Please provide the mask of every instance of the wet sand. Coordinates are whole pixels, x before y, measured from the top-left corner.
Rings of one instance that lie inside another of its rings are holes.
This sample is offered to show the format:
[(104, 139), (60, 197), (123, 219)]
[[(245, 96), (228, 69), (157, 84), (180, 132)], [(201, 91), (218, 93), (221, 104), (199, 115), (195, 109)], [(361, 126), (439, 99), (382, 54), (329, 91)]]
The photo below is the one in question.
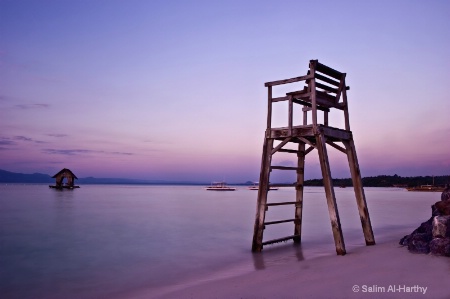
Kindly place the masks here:
[(234, 276), (206, 280), (159, 290), (150, 290), (132, 295), (133, 298), (165, 298), (225, 299), (236, 298), (443, 298), (450, 298), (450, 258), (429, 255), (411, 254), (406, 248), (399, 246), (396, 238), (391, 237), (387, 240), (383, 240), (374, 246), (358, 246), (347, 249), (347, 255), (343, 256), (331, 255), (309, 259), (299, 258), (297, 262), (276, 263), (272, 265), (264, 265), (264, 252), (253, 255), (255, 265), (254, 270)]

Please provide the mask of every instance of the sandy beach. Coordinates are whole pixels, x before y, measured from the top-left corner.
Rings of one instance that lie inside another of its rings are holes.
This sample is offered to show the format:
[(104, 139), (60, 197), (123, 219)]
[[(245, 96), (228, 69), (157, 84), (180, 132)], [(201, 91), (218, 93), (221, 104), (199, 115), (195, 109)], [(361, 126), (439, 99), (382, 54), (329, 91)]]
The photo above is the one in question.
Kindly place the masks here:
[(303, 258), (299, 245), (297, 262), (277, 263), (273, 265), (263, 263), (265, 252), (253, 255), (255, 269), (249, 272), (229, 277), (206, 280), (159, 290), (152, 290), (138, 294), (134, 294), (132, 298), (185, 298), (206, 299), (215, 298), (219, 299), (242, 298), (415, 298), (450, 298), (450, 258), (444, 257), (415, 254), (409, 252), (398, 244), (398, 240), (392, 236), (388, 239), (383, 240), (374, 246), (356, 246), (351, 248), (345, 256), (330, 255), (311, 259)]

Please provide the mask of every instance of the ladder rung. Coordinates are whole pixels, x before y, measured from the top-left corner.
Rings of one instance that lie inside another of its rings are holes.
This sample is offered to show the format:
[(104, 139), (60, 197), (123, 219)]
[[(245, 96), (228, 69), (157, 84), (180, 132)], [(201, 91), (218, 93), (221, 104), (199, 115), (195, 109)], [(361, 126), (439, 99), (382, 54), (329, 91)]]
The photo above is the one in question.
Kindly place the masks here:
[(299, 151), (291, 149), (279, 149), (278, 152), (281, 152), (294, 153), (298, 154), (299, 152)]
[(282, 238), (270, 240), (262, 243), (263, 247), (265, 245), (281, 242), (296, 238), (296, 237), (300, 238), (300, 235), (294, 235), (290, 236)]
[(284, 184), (271, 184), (268, 186), (273, 187), (296, 187), (297, 185), (297, 183), (286, 183)]
[(296, 167), (280, 166), (271, 166), (271, 169), (287, 170), (298, 170), (298, 168)]
[(285, 220), (281, 220), (275, 221), (264, 222), (264, 225), (269, 225), (282, 223), (291, 222), (295, 222), (295, 219), (289, 219)]
[(271, 203), (267, 203), (266, 206), (270, 206), (285, 205), (295, 204), (298, 202), (293, 201), (295, 202), (281, 202)]

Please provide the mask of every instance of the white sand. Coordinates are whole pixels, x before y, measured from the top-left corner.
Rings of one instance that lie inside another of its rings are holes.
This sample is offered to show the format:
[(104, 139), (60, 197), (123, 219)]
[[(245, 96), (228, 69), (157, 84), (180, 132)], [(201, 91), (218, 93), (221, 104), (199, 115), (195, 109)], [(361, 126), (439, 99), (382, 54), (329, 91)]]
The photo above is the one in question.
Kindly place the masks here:
[[(310, 259), (300, 260), (283, 264), (266, 265), (261, 269), (230, 277), (214, 279), (177, 287), (158, 290), (149, 290), (143, 293), (133, 295), (132, 298), (193, 298), (197, 299), (264, 298), (446, 298), (450, 298), (450, 258), (427, 255), (413, 254), (398, 245), (398, 240), (392, 239), (373, 246), (360, 246), (347, 249), (347, 255), (343, 256), (332, 255)], [(264, 259), (264, 252), (255, 256), (255, 260)], [(359, 292), (352, 291), (354, 286), (359, 287)]]

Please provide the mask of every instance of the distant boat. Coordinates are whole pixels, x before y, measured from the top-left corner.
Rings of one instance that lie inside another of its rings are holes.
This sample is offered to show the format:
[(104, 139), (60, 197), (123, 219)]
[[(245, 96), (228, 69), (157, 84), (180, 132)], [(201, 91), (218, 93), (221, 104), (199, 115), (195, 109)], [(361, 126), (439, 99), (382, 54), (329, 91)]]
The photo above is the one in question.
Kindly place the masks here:
[(229, 188), (225, 182), (214, 182), (210, 184), (212, 185), (205, 188), (205, 189), (209, 191), (235, 191), (236, 189), (237, 188), (230, 187)]
[(409, 191), (414, 191), (431, 192), (443, 192), (445, 189), (445, 187), (441, 187), (432, 185), (422, 185), (417, 187), (405, 188)]
[(434, 175), (433, 177), (433, 184), (431, 185), (423, 185), (415, 187), (407, 188), (405, 188), (409, 191), (414, 191), (431, 192), (443, 192), (445, 189), (445, 187), (437, 186), (434, 185)]
[[(259, 183), (254, 183), (252, 186), (248, 187), (248, 190), (259, 190)], [(269, 185), (269, 190), (270, 190), (274, 191), (279, 189), (280, 188), (274, 187), (270, 187)]]

